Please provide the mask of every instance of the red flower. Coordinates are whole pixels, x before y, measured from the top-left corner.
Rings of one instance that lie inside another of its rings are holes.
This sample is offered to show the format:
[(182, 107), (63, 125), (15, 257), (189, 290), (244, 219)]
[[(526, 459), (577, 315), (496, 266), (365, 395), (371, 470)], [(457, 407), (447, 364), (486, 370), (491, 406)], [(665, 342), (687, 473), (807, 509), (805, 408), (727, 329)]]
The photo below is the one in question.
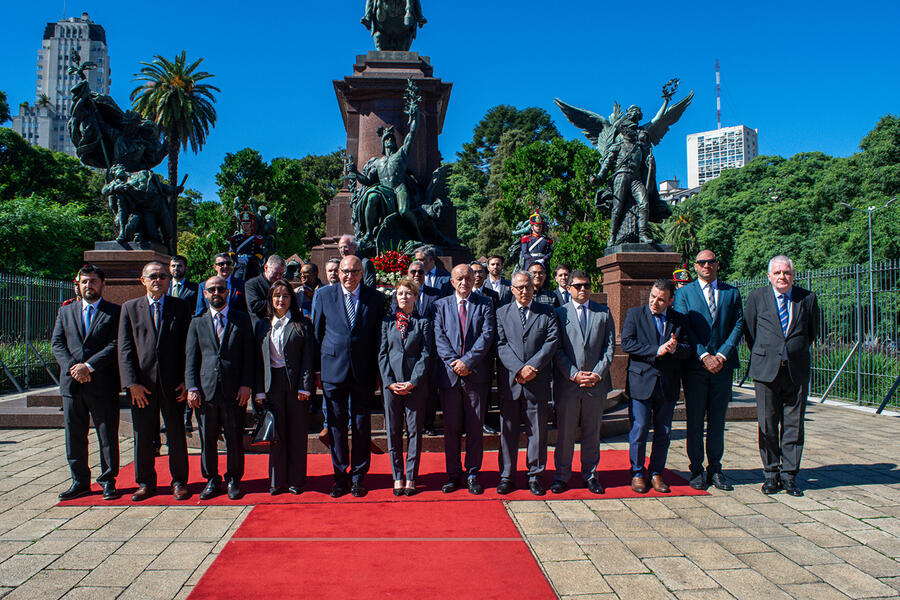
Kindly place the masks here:
[(373, 258), (372, 261), (377, 271), (385, 273), (406, 273), (412, 258), (398, 251), (391, 250), (383, 253)]

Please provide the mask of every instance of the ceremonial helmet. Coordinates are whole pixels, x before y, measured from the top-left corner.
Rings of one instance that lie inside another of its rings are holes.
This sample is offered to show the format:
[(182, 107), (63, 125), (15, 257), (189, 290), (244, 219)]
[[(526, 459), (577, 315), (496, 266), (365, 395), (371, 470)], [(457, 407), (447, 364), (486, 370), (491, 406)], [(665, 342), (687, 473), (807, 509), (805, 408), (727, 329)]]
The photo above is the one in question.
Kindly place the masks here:
[(673, 282), (678, 283), (689, 283), (693, 280), (687, 268), (686, 262), (684, 265), (677, 269), (673, 273)]

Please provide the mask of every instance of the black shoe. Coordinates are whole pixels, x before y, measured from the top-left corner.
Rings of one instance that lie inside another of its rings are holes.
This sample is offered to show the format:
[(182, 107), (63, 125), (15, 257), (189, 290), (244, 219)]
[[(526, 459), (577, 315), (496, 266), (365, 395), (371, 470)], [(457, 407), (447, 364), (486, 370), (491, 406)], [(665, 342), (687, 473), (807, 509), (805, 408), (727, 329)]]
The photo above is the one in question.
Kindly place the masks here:
[(348, 489), (344, 485), (339, 483), (335, 483), (332, 488), (329, 494), (332, 498), (338, 498), (343, 496), (348, 493)]
[(467, 479), (467, 486), (470, 493), (474, 495), (480, 495), (484, 493), (484, 489), (478, 480), (476, 476), (469, 476)]
[(773, 478), (766, 478), (765, 482), (763, 483), (761, 491), (765, 494), (769, 495), (777, 493), (781, 488), (780, 482)]
[(205, 487), (201, 492), (199, 496), (200, 500), (207, 500), (221, 493), (220, 485), (218, 480), (210, 480)]
[(276, 487), (272, 486), (274, 487), (270, 487), (269, 494), (270, 492), (270, 496), (275, 496), (281, 494), (285, 492), (284, 488), (280, 487)]
[(590, 492), (594, 494), (604, 494), (604, 489), (596, 476), (592, 476), (585, 481), (585, 485)]
[(798, 487), (793, 477), (786, 477), (782, 476), (781, 481), (781, 485), (787, 494), (796, 497), (802, 497), (804, 494), (802, 490)]
[(516, 490), (515, 485), (511, 479), (504, 479), (506, 478), (500, 480), (500, 482), (497, 488), (497, 493), (501, 495), (506, 495), (511, 493)]
[(360, 498), (366, 496), (368, 490), (360, 483), (352, 483), (350, 492), (353, 497)]
[(230, 500), (236, 500), (240, 499), (243, 495), (242, 491), (241, 491), (237, 482), (232, 481), (228, 483), (227, 490), (227, 495)]
[(288, 487), (288, 492), (294, 495), (299, 495), (303, 493), (303, 489), (302, 486), (292, 486)]
[(441, 491), (446, 494), (451, 493), (463, 487), (461, 477), (457, 476), (455, 477), (450, 477), (448, 481), (442, 486)]
[(568, 490), (568, 486), (566, 482), (557, 480), (551, 484), (550, 491), (554, 494), (560, 494)]
[(483, 424), (483, 433), (489, 435), (494, 435), (498, 434), (498, 431), (491, 426), (487, 424)]
[(58, 496), (58, 500), (65, 501), (75, 499), (87, 495), (91, 493), (90, 486), (86, 485), (75, 484), (73, 483), (68, 490), (61, 492)]
[(118, 499), (121, 497), (121, 493), (116, 489), (114, 482), (110, 481), (103, 484), (103, 488), (102, 499), (109, 501)]
[(689, 483), (690, 487), (696, 490), (706, 490), (707, 486), (703, 471), (696, 473), (692, 473), (690, 479)]
[(417, 492), (416, 488), (411, 488), (407, 487), (403, 489), (405, 496), (409, 497), (413, 496), (417, 494)]
[(731, 491), (734, 489), (732, 485), (721, 472), (717, 472), (710, 475), (708, 479), (708, 484), (711, 485), (720, 490), (727, 491)]
[(393, 490), (393, 495), (397, 497), (402, 496), (404, 493), (404, 488), (402, 487), (394, 487)]
[(542, 485), (540, 480), (536, 478), (529, 479), (529, 489), (532, 494), (538, 496), (544, 496), (545, 492)]

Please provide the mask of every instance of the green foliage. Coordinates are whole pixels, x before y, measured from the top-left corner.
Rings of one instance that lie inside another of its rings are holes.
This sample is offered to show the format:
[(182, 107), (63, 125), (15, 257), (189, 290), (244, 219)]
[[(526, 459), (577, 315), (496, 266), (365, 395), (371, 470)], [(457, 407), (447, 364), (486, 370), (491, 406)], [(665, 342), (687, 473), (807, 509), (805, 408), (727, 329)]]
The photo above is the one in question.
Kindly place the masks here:
[(234, 199), (239, 198), (245, 200), (267, 192), (269, 183), (268, 166), (258, 151), (251, 148), (246, 148), (234, 153), (226, 153), (224, 160), (215, 178), (216, 183), (219, 187), (218, 194), (222, 203), (227, 206), (232, 206)]
[(476, 245), (475, 241), (480, 229), (480, 221), (488, 203), (488, 197), (481, 186), (466, 175), (460, 167), (458, 163), (454, 163), (448, 181), (449, 192), (448, 196), (457, 211), (457, 236), (463, 245), (474, 249)]
[(595, 221), (582, 221), (574, 223), (568, 231), (559, 233), (558, 238), (554, 246), (554, 253), (552, 259), (553, 264), (566, 263), (574, 269), (585, 269), (594, 281), (600, 276), (600, 270), (596, 265), (597, 259), (603, 256), (609, 234), (609, 219), (602, 219)]
[(233, 215), (231, 207), (215, 201), (198, 201), (189, 203), (192, 222), (190, 227), (180, 228), (177, 246), (178, 253), (185, 256), (188, 260), (189, 277), (194, 280), (201, 281), (212, 275), (213, 255), (227, 250), (227, 241), (233, 230)]
[(480, 216), (478, 222), (478, 229), (472, 249), (475, 257), (488, 256), (495, 254), (505, 257), (509, 256), (509, 245), (514, 242), (511, 235), (511, 230), (508, 224), (503, 218), (498, 207), (498, 200), (490, 200)]
[(6, 93), (0, 89), (0, 125), (12, 119)]

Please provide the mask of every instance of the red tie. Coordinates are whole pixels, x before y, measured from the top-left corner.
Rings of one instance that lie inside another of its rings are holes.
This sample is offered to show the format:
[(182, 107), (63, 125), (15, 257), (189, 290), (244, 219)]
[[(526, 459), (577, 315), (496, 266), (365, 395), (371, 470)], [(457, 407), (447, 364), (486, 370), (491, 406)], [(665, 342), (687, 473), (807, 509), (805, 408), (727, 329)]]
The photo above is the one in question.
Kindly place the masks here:
[(462, 348), (463, 354), (465, 351), (465, 343), (466, 325), (467, 317), (466, 304), (466, 300), (462, 299), (459, 305), (459, 313), (461, 330)]

